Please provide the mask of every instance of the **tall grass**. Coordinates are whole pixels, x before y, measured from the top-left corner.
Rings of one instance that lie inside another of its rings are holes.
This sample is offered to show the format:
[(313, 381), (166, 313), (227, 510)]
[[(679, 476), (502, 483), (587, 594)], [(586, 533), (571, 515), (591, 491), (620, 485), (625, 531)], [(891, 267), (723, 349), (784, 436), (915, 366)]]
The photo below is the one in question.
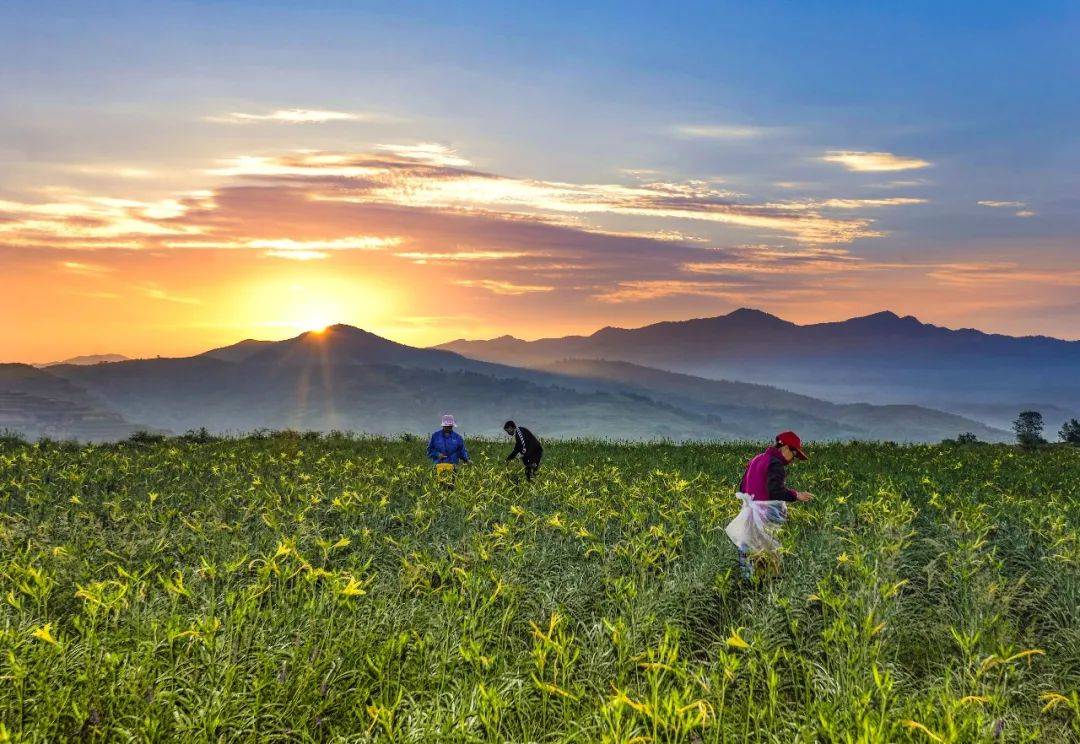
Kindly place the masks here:
[(550, 444), (538, 482), (522, 484), (520, 463), (504, 464), (505, 443), (473, 443), (474, 467), (461, 469), (454, 491), (438, 488), (420, 442), (271, 434), (239, 439), (187, 438), (96, 446), (0, 441), (0, 742), (71, 739), (219, 741), (633, 741), (890, 742), (1067, 741), (1080, 739), (1080, 467), (1074, 450), (1022, 451), (1002, 446), (965, 447), (840, 445), (818, 446), (790, 478), (819, 499), (791, 508), (780, 575), (751, 586), (740, 581), (723, 527), (738, 510), (733, 492), (751, 445), (621, 445), (582, 441)]

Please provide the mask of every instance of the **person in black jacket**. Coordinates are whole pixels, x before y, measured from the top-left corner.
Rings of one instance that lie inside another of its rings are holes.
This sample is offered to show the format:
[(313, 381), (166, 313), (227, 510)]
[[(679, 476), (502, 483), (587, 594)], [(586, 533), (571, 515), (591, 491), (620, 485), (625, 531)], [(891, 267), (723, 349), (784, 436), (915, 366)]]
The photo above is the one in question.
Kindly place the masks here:
[(520, 454), (524, 464), (526, 480), (531, 481), (540, 465), (543, 449), (540, 442), (529, 429), (517, 426), (514, 421), (510, 420), (504, 424), (504, 431), (510, 436), (514, 438), (515, 445), (513, 450), (506, 459), (508, 463)]

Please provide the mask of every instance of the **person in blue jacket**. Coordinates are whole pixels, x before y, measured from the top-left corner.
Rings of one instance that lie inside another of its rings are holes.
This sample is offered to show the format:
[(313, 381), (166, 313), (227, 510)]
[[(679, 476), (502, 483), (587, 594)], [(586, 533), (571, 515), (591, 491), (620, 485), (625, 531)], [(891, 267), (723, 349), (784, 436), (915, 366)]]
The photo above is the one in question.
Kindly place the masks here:
[(445, 463), (455, 465), (459, 462), (469, 463), (470, 461), (463, 437), (453, 430), (457, 423), (452, 415), (447, 414), (442, 417), (442, 428), (431, 435), (427, 452), (428, 456), (436, 465)]

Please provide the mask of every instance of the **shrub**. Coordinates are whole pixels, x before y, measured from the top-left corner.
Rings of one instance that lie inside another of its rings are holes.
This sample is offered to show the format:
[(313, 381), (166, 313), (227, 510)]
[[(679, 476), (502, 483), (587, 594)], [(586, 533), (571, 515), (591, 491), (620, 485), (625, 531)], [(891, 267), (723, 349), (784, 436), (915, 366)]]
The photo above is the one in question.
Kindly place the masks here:
[(203, 426), (196, 430), (194, 429), (186, 431), (180, 438), (183, 442), (202, 444), (209, 443), (219, 438), (212, 434)]
[(143, 430), (139, 430), (130, 435), (126, 441), (133, 444), (146, 445), (158, 444), (164, 441), (165, 437), (163, 434), (150, 432)]

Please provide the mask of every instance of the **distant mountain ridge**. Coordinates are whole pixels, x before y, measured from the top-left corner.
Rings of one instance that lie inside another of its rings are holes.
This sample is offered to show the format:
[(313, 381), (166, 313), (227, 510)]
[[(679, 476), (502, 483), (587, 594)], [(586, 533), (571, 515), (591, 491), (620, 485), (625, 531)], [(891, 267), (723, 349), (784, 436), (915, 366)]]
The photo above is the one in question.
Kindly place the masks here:
[(125, 438), (140, 429), (150, 428), (130, 422), (98, 398), (79, 386), (46, 370), (23, 364), (0, 364), (0, 431), (14, 431), (30, 438), (50, 437), (58, 439), (72, 438), (95, 441)]
[(123, 354), (93, 354), (91, 355), (81, 355), (62, 360), (36, 365), (40, 367), (47, 367), (61, 365), (65, 364), (86, 365), (124, 361), (130, 359)]
[(121, 419), (176, 432), (204, 426), (213, 431), (242, 431), (261, 428), (341, 429), (388, 434), (410, 431), (419, 434), (434, 428), (442, 411), (454, 411), (467, 432), (499, 435), (505, 418), (523, 419), (542, 436), (596, 436), (620, 439), (766, 439), (785, 428), (799, 428), (811, 439), (880, 439), (934, 441), (970, 430), (986, 440), (1006, 439), (1006, 433), (957, 416), (917, 407), (842, 406), (776, 389), (736, 382), (720, 382), (633, 365), (581, 360), (536, 368), (523, 368), (473, 359), (450, 350), (410, 347), (351, 326), (338, 325), (277, 342), (247, 340), (190, 357), (144, 359), (88, 366), (63, 364), (48, 371), (106, 406)]
[(1022, 408), (1040, 408), (1048, 412), (1048, 424), (1080, 412), (1080, 343), (1041, 336), (1013, 337), (967, 329), (951, 330), (887, 311), (836, 322), (798, 325), (758, 310), (743, 308), (723, 316), (657, 323), (634, 329), (606, 327), (590, 335), (525, 341), (505, 336), (485, 341), (456, 340), (437, 347), (487, 361), (534, 367), (570, 358), (621, 361), (713, 379), (766, 383), (796, 392), (839, 402), (920, 405), (975, 417), (1000, 429)]

